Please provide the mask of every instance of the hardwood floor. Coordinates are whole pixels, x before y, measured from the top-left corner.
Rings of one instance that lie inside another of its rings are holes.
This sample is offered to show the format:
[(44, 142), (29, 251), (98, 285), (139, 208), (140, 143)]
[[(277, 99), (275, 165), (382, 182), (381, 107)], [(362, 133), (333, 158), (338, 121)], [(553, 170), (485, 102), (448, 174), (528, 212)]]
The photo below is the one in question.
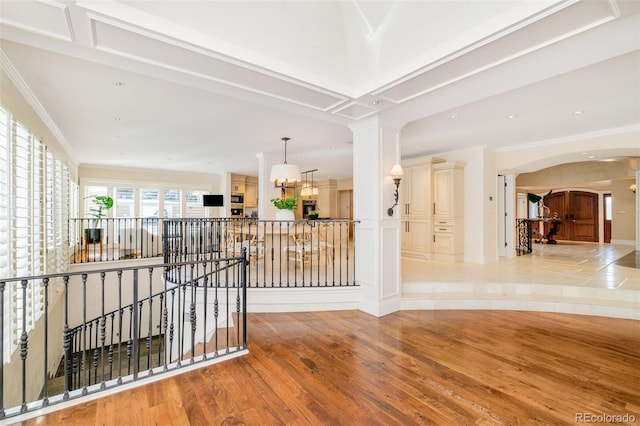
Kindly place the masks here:
[(264, 314), (249, 314), (249, 355), (190, 372), (30, 420), (24, 424), (107, 425), (212, 425), (216, 424), (377, 425), (435, 424), (439, 425), (552, 424), (576, 424), (577, 415), (628, 415), (640, 423), (640, 321), (561, 314), (503, 311), (401, 311), (378, 319), (358, 311), (336, 312)]

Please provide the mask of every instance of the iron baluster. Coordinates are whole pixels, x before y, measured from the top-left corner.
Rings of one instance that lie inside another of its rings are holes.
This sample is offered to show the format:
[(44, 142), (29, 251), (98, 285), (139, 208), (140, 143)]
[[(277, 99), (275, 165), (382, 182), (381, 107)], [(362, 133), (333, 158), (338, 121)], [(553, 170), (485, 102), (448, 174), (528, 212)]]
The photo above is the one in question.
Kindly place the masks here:
[(88, 275), (86, 273), (82, 275), (82, 284), (83, 294), (82, 298), (83, 302), (83, 329), (81, 341), (82, 351), (82, 361), (80, 367), (80, 376), (82, 380), (82, 384), (83, 388), (82, 394), (85, 395), (87, 394), (87, 380), (85, 372), (86, 370), (86, 344), (87, 316), (87, 279)]
[[(0, 357), (2, 357), (2, 362), (0, 362), (0, 418), (5, 418), (4, 399), (4, 333), (0, 337)], [(0, 326), (1, 334), (5, 332), (4, 316), (5, 296), (6, 282), (0, 282)]]
[(28, 353), (27, 317), (27, 288), (28, 280), (21, 280), (22, 298), (22, 331), (20, 339), (20, 357), (22, 364), (22, 400), (21, 413), (27, 412), (26, 380), (26, 360)]
[(149, 290), (148, 313), (149, 311), (148, 320), (148, 332), (146, 345), (147, 347), (147, 369), (149, 369), (148, 375), (153, 375), (153, 370), (151, 370), (151, 363), (152, 359), (151, 348), (151, 341), (153, 333), (152, 327), (153, 315), (152, 316), (153, 308), (153, 296), (152, 298), (153, 290), (153, 268), (148, 268), (149, 276)]
[(110, 333), (110, 341), (108, 353), (109, 373), (109, 380), (113, 380), (113, 373), (114, 343), (113, 345), (114, 339), (115, 317), (115, 313), (112, 312), (110, 315), (111, 322)]
[(105, 353), (106, 331), (105, 304), (105, 278), (106, 274), (103, 270), (100, 275), (101, 279), (101, 289), (102, 295), (101, 306), (102, 312), (100, 320), (100, 349), (101, 371), (101, 389), (106, 389), (105, 378)]
[[(48, 348), (48, 333), (49, 329), (48, 324), (48, 299), (49, 277), (45, 277), (43, 280), (44, 294), (44, 337), (43, 335), (44, 343), (44, 348)], [(43, 407), (49, 406), (48, 391), (48, 351), (44, 349), (43, 354), (44, 358), (43, 365), (43, 375), (44, 373), (43, 382), (43, 394), (42, 403)]]

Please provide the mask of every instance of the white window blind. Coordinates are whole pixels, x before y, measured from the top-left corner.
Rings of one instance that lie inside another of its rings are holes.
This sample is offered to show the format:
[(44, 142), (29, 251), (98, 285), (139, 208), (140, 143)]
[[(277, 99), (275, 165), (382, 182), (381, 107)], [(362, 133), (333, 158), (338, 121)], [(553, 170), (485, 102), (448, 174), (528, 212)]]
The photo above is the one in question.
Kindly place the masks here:
[[(10, 246), (10, 230), (9, 201), (10, 185), (9, 178), (11, 174), (9, 166), (10, 115), (0, 107), (0, 277), (11, 277)], [(9, 293), (10, 288), (5, 289), (5, 300), (3, 324), (11, 324), (12, 313), (11, 312), (11, 298)], [(12, 333), (3, 331), (3, 346), (5, 349), (5, 360), (7, 354), (11, 354), (11, 342), (13, 337)]]
[(141, 217), (146, 218), (150, 218), (159, 217), (159, 190), (155, 189), (141, 189), (140, 193), (141, 197)]
[[(9, 112), (0, 108), (0, 277), (21, 277), (47, 274), (66, 271), (68, 267), (68, 255), (69, 239), (67, 222), (70, 214), (77, 215), (77, 201), (78, 187), (67, 165), (58, 158), (22, 124), (13, 120)], [(19, 336), (24, 331), (30, 331), (44, 312), (44, 289), (40, 281), (29, 280), (25, 290), (19, 282), (11, 284), (5, 291), (4, 322), (3, 336), (6, 360), (17, 346)]]
[(207, 195), (209, 192), (199, 191), (188, 191), (186, 194), (186, 217), (191, 218), (200, 218), (205, 217), (205, 209), (203, 205), (203, 195)]
[(163, 217), (168, 218), (177, 218), (181, 217), (181, 191), (173, 189), (164, 189), (164, 201)]
[[(15, 264), (15, 276), (41, 275), (43, 271), (41, 257), (42, 233), (38, 217), (39, 211), (37, 207), (41, 196), (39, 192), (42, 173), (41, 166), (39, 145), (26, 128), (19, 123), (14, 122), (13, 161), (13, 174), (12, 189), (14, 202), (12, 227), (14, 231), (12, 250)], [(14, 341), (16, 345), (20, 332), (29, 330), (33, 327), (37, 314), (42, 305), (42, 301), (39, 295), (39, 284), (29, 280), (27, 288), (23, 289), (20, 282), (12, 282), (13, 319)], [(26, 306), (22, 301), (26, 299)]]

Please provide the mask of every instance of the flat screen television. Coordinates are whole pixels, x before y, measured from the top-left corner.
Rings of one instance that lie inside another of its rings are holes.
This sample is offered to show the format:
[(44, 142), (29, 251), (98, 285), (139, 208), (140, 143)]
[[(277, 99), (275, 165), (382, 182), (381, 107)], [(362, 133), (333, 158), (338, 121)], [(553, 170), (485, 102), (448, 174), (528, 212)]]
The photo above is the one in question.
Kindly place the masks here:
[(203, 195), (203, 206), (208, 207), (221, 207), (224, 205), (223, 202), (223, 195), (221, 194), (216, 194), (214, 195)]

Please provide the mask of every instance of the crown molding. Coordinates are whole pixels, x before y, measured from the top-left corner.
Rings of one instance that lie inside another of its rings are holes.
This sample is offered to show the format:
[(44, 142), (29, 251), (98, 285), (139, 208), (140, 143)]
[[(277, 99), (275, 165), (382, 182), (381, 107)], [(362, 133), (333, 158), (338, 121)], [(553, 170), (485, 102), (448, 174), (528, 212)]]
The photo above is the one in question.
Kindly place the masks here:
[(57, 140), (57, 141), (63, 148), (74, 163), (78, 164), (76, 152), (68, 142), (63, 134), (49, 115), (44, 107), (37, 98), (26, 82), (25, 82), (11, 62), (2, 49), (0, 49), (0, 67), (16, 87), (20, 93)]

